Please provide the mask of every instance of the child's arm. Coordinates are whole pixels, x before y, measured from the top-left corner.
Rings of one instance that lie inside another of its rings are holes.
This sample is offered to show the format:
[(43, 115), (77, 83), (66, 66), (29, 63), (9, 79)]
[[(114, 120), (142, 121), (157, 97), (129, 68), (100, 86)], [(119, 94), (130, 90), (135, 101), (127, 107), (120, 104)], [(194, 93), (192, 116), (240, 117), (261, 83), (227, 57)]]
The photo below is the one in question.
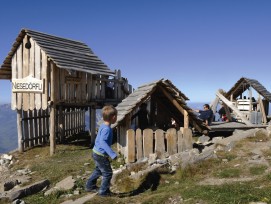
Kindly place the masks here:
[(100, 142), (101, 142), (101, 145), (105, 152), (109, 155), (111, 159), (115, 159), (117, 156), (117, 155), (112, 149), (108, 143), (112, 143), (112, 138), (110, 138), (110, 129), (103, 129), (101, 133), (103, 136)]

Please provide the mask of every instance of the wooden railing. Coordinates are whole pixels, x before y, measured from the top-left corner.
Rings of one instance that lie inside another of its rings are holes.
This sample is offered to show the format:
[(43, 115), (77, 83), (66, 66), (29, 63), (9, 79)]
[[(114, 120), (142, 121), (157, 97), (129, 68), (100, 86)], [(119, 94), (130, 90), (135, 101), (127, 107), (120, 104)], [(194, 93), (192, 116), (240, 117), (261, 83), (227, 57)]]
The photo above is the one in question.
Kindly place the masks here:
[(127, 130), (126, 139), (126, 148), (124, 152), (124, 156), (127, 163), (135, 162), (145, 157), (149, 157), (150, 154), (155, 153), (157, 154), (157, 158), (163, 158), (166, 152), (169, 156), (187, 150), (192, 149), (193, 143), (192, 137), (192, 133), (191, 129), (186, 128), (182, 128), (178, 131), (173, 128), (169, 128), (166, 132), (160, 129), (154, 131), (151, 129), (146, 129), (142, 131), (139, 128), (135, 131), (132, 129)]

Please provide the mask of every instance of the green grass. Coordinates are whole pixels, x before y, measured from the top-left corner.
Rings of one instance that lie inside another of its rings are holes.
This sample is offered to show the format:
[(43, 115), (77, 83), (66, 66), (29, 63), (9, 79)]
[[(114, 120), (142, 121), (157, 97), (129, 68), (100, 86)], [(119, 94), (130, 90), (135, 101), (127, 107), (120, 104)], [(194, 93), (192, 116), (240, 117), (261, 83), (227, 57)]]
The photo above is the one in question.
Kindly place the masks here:
[[(256, 202), (262, 202), (271, 203), (271, 174), (265, 173), (267, 167), (262, 165), (256, 166), (246, 166), (242, 158), (238, 159), (237, 154), (234, 150), (230, 152), (218, 152), (218, 159), (210, 159), (199, 163), (195, 165), (190, 165), (183, 169), (179, 169), (174, 173), (169, 173), (167, 168), (150, 173), (139, 180), (134, 180), (128, 177), (130, 171), (125, 171), (119, 176), (116, 188), (122, 193), (120, 197), (115, 197), (103, 198), (96, 196), (92, 200), (86, 203), (92, 204), (99, 203), (108, 204), (117, 203), (121, 204), (132, 203), (143, 203), (147, 204), (166, 203), (173, 203), (174, 200), (183, 200), (182, 202), (188, 204), (193, 204), (198, 202), (202, 204), (228, 204)], [(51, 186), (70, 175), (75, 176), (82, 175), (87, 171), (93, 171), (94, 165), (91, 156), (91, 150), (85, 147), (70, 145), (57, 145), (57, 150), (54, 156), (49, 156), (49, 147), (40, 147), (32, 149), (16, 156), (20, 161), (16, 166), (15, 170), (23, 168), (28, 168), (33, 172), (37, 172), (32, 175), (32, 181), (42, 180), (46, 178), (50, 180)], [(58, 204), (68, 199), (73, 199), (87, 195), (83, 190), (81, 195), (70, 198), (64, 198), (64, 196), (72, 191), (59, 191), (49, 196), (44, 197), (42, 192), (22, 199), (29, 204), (34, 204), (38, 203), (43, 204), (47, 203)], [(220, 185), (199, 185), (200, 182), (207, 178), (233, 180), (230, 178), (239, 178), (242, 176), (258, 176), (248, 183), (238, 181)], [(84, 189), (85, 179), (80, 178), (76, 180), (76, 188)], [(130, 170), (136, 172), (145, 167), (139, 165), (135, 165)], [(124, 164), (122, 159), (121, 163), (113, 160), (112, 165), (116, 168)], [(237, 150), (239, 151), (247, 146), (243, 145)], [(266, 151), (265, 155), (271, 155), (270, 151)], [(227, 159), (229, 162), (222, 162), (222, 159)], [(84, 163), (91, 163), (85, 167)], [(238, 167), (233, 167), (237, 164), (241, 165)]]
[(265, 171), (267, 168), (267, 166), (261, 165), (257, 166), (254, 166), (249, 168), (250, 173), (253, 175), (262, 175)]

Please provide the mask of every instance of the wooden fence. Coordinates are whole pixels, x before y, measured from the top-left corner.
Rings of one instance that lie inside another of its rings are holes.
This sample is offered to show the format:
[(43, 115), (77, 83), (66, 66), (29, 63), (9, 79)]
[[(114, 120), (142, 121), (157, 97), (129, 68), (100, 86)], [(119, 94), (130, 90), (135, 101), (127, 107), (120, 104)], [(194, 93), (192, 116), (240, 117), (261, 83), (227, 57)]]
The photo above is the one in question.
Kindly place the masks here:
[(56, 137), (57, 141), (62, 142), (65, 137), (80, 133), (85, 131), (85, 112), (86, 112), (85, 108), (64, 108), (66, 109), (59, 108), (56, 117), (57, 117), (56, 120), (57, 124), (59, 124), (56, 128)]
[[(23, 150), (30, 148), (48, 143), (49, 143), (50, 129), (49, 130), (50, 118), (49, 109), (43, 110), (42, 109), (38, 110), (34, 109), (28, 111), (18, 110), (18, 117), (21, 117), (16, 121), (22, 121), (18, 123), (19, 138), (18, 136), (19, 149)], [(55, 126), (56, 140), (61, 143), (65, 137), (85, 131), (85, 114), (86, 110), (83, 108), (67, 108), (63, 109), (60, 107), (57, 112), (56, 117), (57, 126)]]
[(168, 152), (168, 155), (172, 155), (192, 148), (193, 142), (192, 137), (192, 133), (191, 129), (186, 128), (182, 128), (178, 131), (173, 128), (169, 128), (166, 132), (160, 129), (154, 131), (151, 129), (146, 129), (142, 131), (139, 128), (135, 131), (131, 129), (127, 130), (126, 139), (126, 150), (124, 151), (124, 155), (127, 163), (135, 162), (145, 157), (149, 157), (149, 154), (156, 153), (158, 158), (162, 158), (164, 153)]
[(18, 143), (19, 148), (22, 148), (22, 150), (46, 143), (49, 141), (49, 114), (48, 109), (44, 110), (40, 109), (40, 110), (33, 109), (35, 110), (22, 111), (24, 110), (18, 110), (18, 120), (18, 136), (19, 134), (18, 141), (19, 145)]

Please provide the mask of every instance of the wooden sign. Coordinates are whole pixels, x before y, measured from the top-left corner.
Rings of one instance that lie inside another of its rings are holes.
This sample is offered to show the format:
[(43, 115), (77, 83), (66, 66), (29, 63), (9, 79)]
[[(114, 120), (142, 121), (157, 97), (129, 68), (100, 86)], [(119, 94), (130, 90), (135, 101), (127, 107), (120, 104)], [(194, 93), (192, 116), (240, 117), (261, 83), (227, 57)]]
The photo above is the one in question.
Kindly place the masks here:
[(43, 80), (41, 80), (34, 78), (31, 76), (27, 76), (27, 77), (20, 79), (12, 79), (12, 92), (19, 92), (36, 93), (43, 93), (44, 86), (43, 85)]

